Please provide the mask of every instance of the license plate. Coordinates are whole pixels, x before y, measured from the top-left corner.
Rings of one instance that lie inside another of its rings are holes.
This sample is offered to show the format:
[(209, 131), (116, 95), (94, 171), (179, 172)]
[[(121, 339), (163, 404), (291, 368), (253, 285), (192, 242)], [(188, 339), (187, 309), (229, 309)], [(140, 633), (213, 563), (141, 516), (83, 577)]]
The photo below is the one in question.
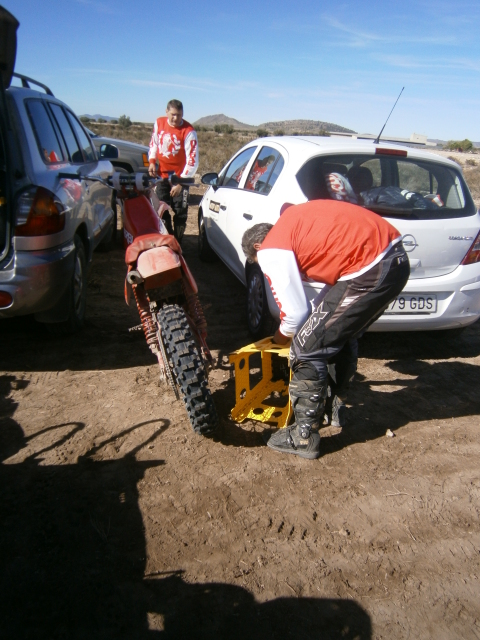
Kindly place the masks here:
[(437, 310), (437, 296), (432, 294), (426, 295), (419, 295), (403, 294), (392, 301), (384, 313), (389, 314), (400, 314), (404, 313), (411, 314), (426, 314), (435, 313)]

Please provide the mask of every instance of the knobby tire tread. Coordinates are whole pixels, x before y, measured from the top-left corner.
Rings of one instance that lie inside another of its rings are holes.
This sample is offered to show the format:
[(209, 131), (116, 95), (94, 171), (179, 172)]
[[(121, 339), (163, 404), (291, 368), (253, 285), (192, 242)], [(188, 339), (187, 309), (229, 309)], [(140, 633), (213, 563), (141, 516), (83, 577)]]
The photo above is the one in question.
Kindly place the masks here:
[(172, 364), (176, 382), (186, 407), (190, 422), (195, 433), (202, 435), (210, 435), (215, 431), (218, 425), (218, 419), (216, 410), (207, 381), (204, 365), (193, 337), (183, 309), (177, 305), (166, 305), (157, 313), (157, 320), (161, 328), (161, 334), (167, 356)]

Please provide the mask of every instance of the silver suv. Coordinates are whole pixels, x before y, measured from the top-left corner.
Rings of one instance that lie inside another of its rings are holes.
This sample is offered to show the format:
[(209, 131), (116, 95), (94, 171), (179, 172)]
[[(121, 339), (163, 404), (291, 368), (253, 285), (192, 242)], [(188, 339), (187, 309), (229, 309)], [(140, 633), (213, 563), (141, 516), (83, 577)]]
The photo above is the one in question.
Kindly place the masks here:
[[(110, 244), (116, 230), (116, 222), (110, 190), (100, 184), (62, 178), (62, 172), (79, 172), (83, 175), (95, 174), (106, 178), (114, 170), (109, 160), (100, 160), (83, 126), (68, 106), (56, 98), (48, 87), (29, 78), (13, 73), (16, 49), (16, 30), (19, 24), (8, 11), (0, 7), (0, 32), (8, 35), (0, 41), (0, 318), (31, 314), (38, 320), (45, 323), (56, 333), (70, 333), (80, 328), (84, 320), (86, 301), (86, 272), (94, 250), (100, 243)], [(10, 86), (13, 76), (17, 77), (23, 86)], [(35, 85), (44, 91), (33, 90), (30, 85)]]

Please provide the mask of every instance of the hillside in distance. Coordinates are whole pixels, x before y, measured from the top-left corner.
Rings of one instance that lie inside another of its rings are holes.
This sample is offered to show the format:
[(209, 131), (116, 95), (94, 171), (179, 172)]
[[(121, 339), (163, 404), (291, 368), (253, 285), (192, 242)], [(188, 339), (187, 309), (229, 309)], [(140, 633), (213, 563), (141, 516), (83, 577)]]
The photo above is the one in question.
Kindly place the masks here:
[(336, 124), (322, 121), (308, 120), (298, 119), (263, 123), (257, 126), (246, 124), (222, 114), (207, 116), (201, 118), (194, 123), (194, 126), (203, 126), (211, 128), (217, 125), (225, 124), (233, 126), (236, 130), (252, 131), (261, 128), (271, 132), (282, 130), (284, 134), (298, 133), (316, 134), (321, 130), (325, 130), (333, 132), (355, 133), (354, 131)]
[(253, 130), (257, 129), (257, 127), (243, 123), (233, 118), (231, 118), (223, 114), (212, 115), (203, 117), (199, 119), (192, 124), (195, 126), (202, 126), (212, 128), (216, 125), (226, 124), (233, 126), (237, 130)]
[(322, 129), (331, 132), (356, 133), (352, 130), (330, 122), (310, 120), (297, 119), (295, 120), (290, 120), (270, 122), (263, 123), (258, 127), (271, 131), (280, 130), (287, 134), (298, 132), (299, 133), (315, 134)]

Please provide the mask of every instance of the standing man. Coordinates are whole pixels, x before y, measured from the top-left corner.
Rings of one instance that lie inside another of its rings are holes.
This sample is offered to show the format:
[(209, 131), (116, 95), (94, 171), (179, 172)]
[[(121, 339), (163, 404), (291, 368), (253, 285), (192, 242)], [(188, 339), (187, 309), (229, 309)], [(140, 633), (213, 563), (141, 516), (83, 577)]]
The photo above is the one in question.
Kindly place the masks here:
[[(257, 224), (245, 232), (242, 239), (242, 248), (249, 262), (258, 262), (271, 288), (280, 310), (281, 325), (274, 335), (275, 343), (284, 344), (291, 338), (290, 364), (292, 371), (289, 392), (295, 418), (294, 424), (273, 434), (267, 444), (276, 451), (295, 454), (312, 460), (320, 456), (320, 422), (323, 416), (328, 384), (328, 362), (346, 352), (356, 368), (355, 339), (373, 323), (405, 286), (410, 272), (409, 262), (398, 231), (382, 217), (357, 205), (334, 200), (316, 200), (304, 204), (288, 207), (275, 224)], [(310, 305), (304, 292), (301, 279), (309, 279), (327, 285)]]
[(185, 231), (188, 212), (188, 200), (189, 190), (187, 186), (177, 185), (172, 187), (168, 180), (169, 175), (173, 172), (179, 177), (190, 178), (194, 176), (198, 167), (198, 142), (196, 133), (192, 126), (187, 121), (183, 120), (183, 105), (181, 101), (173, 99), (168, 102), (165, 117), (159, 117), (155, 122), (150, 143), (149, 160), (149, 173), (152, 177), (157, 175), (156, 163), (158, 162), (158, 174), (164, 179), (157, 187), (156, 192), (159, 199), (167, 203), (174, 211), (173, 229), (170, 213), (165, 212), (163, 219), (169, 233), (174, 235), (180, 243)]

